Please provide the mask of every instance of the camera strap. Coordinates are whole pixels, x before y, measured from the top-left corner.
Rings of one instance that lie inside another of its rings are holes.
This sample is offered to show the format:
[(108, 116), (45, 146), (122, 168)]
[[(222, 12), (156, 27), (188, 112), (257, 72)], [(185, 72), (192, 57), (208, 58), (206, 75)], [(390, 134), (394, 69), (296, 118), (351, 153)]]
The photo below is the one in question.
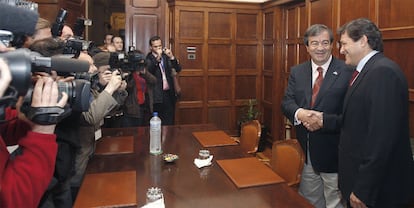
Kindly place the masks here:
[(49, 125), (56, 124), (71, 113), (71, 109), (69, 108), (64, 108), (58, 107), (54, 106), (56, 107), (31, 107), (26, 115), (28, 119), (29, 119), (33, 122), (42, 125)]

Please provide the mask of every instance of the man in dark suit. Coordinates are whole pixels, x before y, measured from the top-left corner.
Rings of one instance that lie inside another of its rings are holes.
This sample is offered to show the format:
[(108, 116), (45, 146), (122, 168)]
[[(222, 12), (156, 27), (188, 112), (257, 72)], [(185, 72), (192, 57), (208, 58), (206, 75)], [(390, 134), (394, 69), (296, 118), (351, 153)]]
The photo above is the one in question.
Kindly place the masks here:
[(153, 87), (153, 111), (158, 113), (162, 121), (162, 125), (173, 125), (175, 118), (175, 107), (177, 99), (176, 87), (174, 79), (175, 79), (175, 75), (181, 71), (181, 66), (178, 61), (169, 48), (163, 48), (161, 38), (158, 36), (154, 36), (149, 39), (150, 48), (151, 52), (146, 56), (147, 64), (147, 69), (150, 73), (156, 77), (157, 81)]
[[(339, 29), (341, 47), (340, 52), (345, 55), (346, 63), (356, 67), (357, 75), (355, 79), (351, 80), (351, 86), (346, 94), (342, 116), (342, 125), (339, 148), (339, 187), (343, 196), (348, 202), (351, 207), (403, 207), (409, 197), (414, 196), (410, 190), (414, 190), (413, 181), (414, 177), (413, 166), (413, 158), (409, 138), (408, 85), (405, 77), (398, 65), (383, 55), (383, 49), (381, 33), (375, 24), (367, 19), (356, 19), (346, 24)], [(329, 121), (329, 115), (323, 114), (324, 125), (335, 125), (339, 123)]]
[(349, 81), (352, 71), (348, 69), (344, 62), (333, 57), (331, 53), (333, 45), (333, 35), (331, 30), (325, 25), (317, 24), (309, 27), (304, 36), (304, 41), (311, 60), (296, 66), (292, 67), (287, 88), (282, 103), (282, 110), (284, 114), (295, 126), (297, 137), (306, 155), (306, 163), (302, 173), (301, 181), (299, 189), (299, 193), (305, 197), (308, 201), (318, 208), (329, 207), (343, 207), (343, 203), (337, 183), (338, 181), (337, 169), (338, 165), (338, 153), (339, 131), (330, 131), (318, 130), (322, 125), (322, 119), (315, 119), (313, 110), (323, 112), (323, 114), (332, 114), (339, 115), (342, 110), (343, 100), (347, 90)]

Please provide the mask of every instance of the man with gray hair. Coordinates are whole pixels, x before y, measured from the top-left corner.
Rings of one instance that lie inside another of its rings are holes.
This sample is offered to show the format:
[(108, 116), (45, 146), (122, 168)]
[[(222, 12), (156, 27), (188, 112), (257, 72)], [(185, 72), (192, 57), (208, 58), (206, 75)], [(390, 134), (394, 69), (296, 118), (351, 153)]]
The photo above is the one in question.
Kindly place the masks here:
[(338, 153), (339, 131), (325, 131), (321, 128), (324, 123), (321, 119), (320, 113), (338, 115), (342, 112), (342, 104), (348, 88), (348, 84), (352, 73), (342, 61), (333, 57), (331, 52), (333, 47), (333, 33), (327, 26), (320, 24), (316, 24), (309, 27), (304, 36), (304, 43), (311, 58), (312, 59), (291, 68), (288, 84), (282, 103), (282, 110), (284, 114), (295, 126), (297, 137), (306, 155), (306, 162), (302, 173), (299, 191), (311, 204), (318, 208), (340, 208), (344, 206), (340, 192), (338, 188)]

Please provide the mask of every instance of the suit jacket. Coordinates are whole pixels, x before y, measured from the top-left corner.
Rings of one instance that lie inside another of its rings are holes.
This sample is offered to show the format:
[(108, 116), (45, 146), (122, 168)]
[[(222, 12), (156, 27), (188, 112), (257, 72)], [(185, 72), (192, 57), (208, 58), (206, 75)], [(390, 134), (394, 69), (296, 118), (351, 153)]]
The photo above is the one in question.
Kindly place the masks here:
[[(313, 108), (311, 108), (312, 86), (312, 75), (311, 60), (299, 65), (292, 67), (286, 91), (282, 103), (282, 110), (285, 116), (294, 124), (294, 113), (300, 108), (311, 109), (321, 111), (325, 114), (339, 114), (342, 112), (343, 102), (349, 83), (352, 71), (342, 61), (333, 57), (326, 73), (322, 84)], [(338, 154), (339, 130), (331, 131), (319, 130), (314, 132), (310, 132), (301, 124), (295, 126), (297, 138), (306, 154), (307, 150), (307, 142), (309, 139), (309, 149), (312, 165), (316, 171), (328, 173), (336, 173), (338, 165)]]
[(385, 57), (381, 52), (370, 58), (353, 84), (347, 92), (344, 102), (342, 126), (339, 149), (339, 187), (345, 199), (349, 200), (350, 193), (352, 192), (367, 205), (374, 207), (399, 207), (398, 203), (402, 203), (410, 194), (410, 190), (414, 187), (412, 182), (414, 178), (412, 153), (409, 138), (408, 85), (403, 73), (397, 64)]
[[(149, 72), (156, 77), (157, 81), (154, 85), (153, 88), (153, 104), (160, 103), (166, 102), (163, 99), (163, 89), (162, 74), (160, 70), (160, 64), (156, 59), (152, 53), (151, 52), (147, 55), (146, 59), (147, 67), (148, 72)], [(174, 60), (170, 60), (168, 56), (163, 53), (162, 58), (164, 61), (165, 66), (164, 66), (166, 78), (168, 82), (169, 86), (168, 94), (171, 95), (171, 102), (174, 103), (176, 101), (174, 84), (172, 75), (172, 71), (173, 67), (176, 71), (176, 72), (180, 72), (181, 71), (181, 67), (177, 59), (175, 58)]]

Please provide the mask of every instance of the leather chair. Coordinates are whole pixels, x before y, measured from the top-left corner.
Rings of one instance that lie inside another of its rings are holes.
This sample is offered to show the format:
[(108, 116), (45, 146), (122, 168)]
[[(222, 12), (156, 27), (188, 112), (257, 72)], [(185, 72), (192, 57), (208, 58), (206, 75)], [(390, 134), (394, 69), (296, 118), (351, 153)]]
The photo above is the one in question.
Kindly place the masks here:
[(246, 152), (250, 154), (254, 154), (258, 151), (258, 147), (261, 134), (261, 126), (259, 121), (257, 120), (252, 120), (242, 124), (241, 128), (241, 132), (239, 140), (240, 145)]
[(304, 164), (305, 156), (301, 147), (299, 143), (296, 139), (290, 139), (284, 140), (274, 142), (272, 146), (272, 156), (270, 161), (270, 165), (274, 171), (286, 181), (288, 185), (297, 188), (300, 182), (302, 172)]

